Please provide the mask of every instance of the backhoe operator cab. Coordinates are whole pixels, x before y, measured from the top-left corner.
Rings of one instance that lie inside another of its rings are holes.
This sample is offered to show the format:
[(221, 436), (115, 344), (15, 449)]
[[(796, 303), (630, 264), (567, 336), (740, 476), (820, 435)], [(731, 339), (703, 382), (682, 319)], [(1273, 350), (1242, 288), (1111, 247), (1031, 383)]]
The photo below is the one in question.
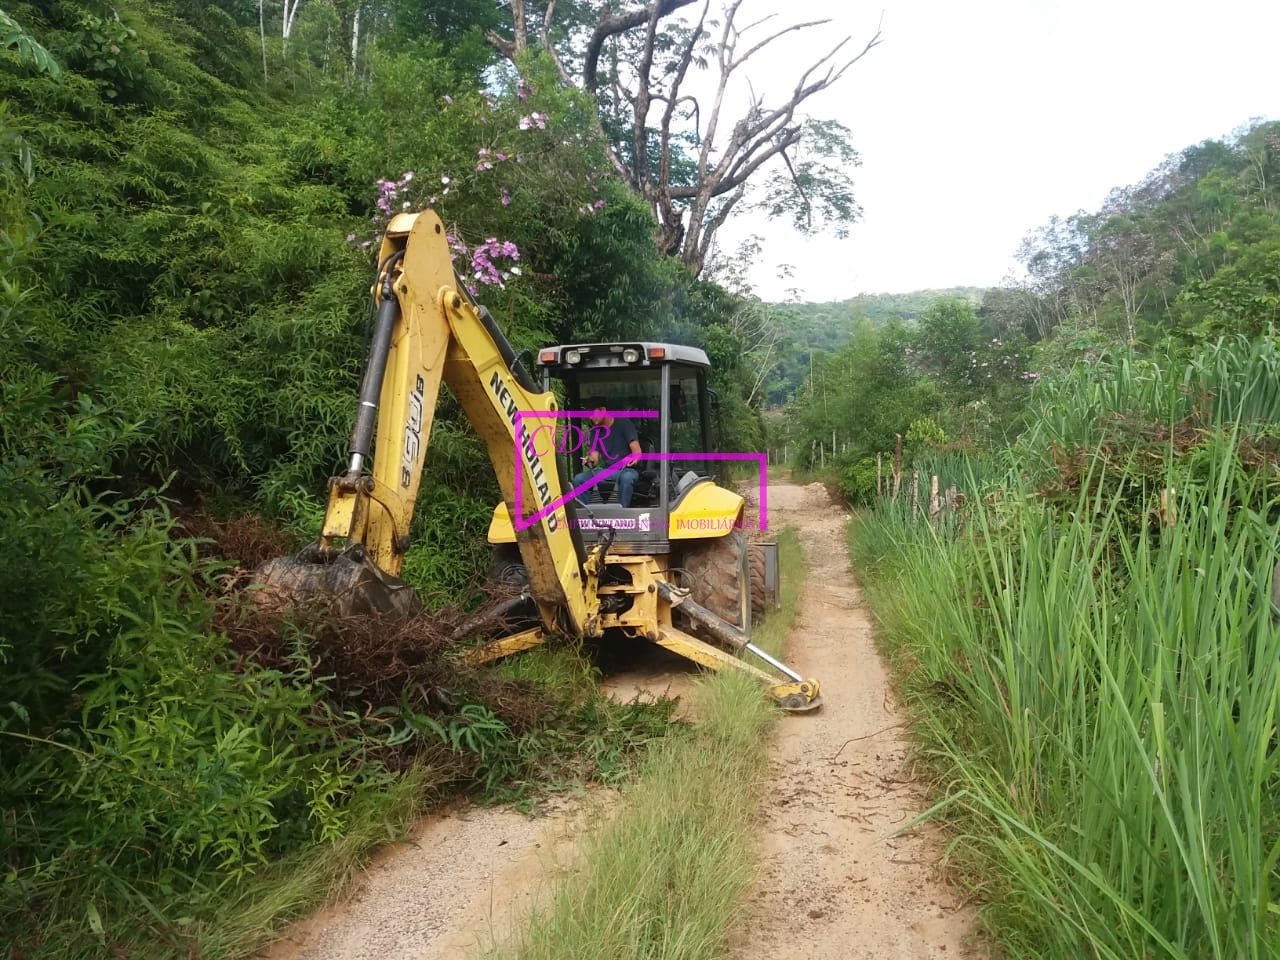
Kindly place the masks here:
[[(587, 414), (594, 398), (604, 398), (608, 414), (629, 419), (636, 429), (642, 454), (633, 467), (639, 475), (629, 508), (620, 505), (616, 477), (607, 477), (578, 494), (571, 514), (585, 544), (593, 544), (608, 530), (612, 530), (612, 553), (670, 553), (674, 541), (724, 536), (743, 525), (743, 497), (715, 484), (717, 462), (705, 456), (717, 445), (713, 439), (716, 399), (707, 386), (708, 356), (699, 348), (667, 343), (627, 342), (563, 345), (544, 348), (538, 354), (543, 389), (561, 394), (567, 416), (541, 422), (526, 420), (526, 427), (540, 451), (555, 445), (561, 477), (572, 478), (583, 471), (583, 460), (593, 446), (601, 447), (599, 436)], [(494, 545), (516, 542), (505, 504), (497, 505), (488, 535)]]

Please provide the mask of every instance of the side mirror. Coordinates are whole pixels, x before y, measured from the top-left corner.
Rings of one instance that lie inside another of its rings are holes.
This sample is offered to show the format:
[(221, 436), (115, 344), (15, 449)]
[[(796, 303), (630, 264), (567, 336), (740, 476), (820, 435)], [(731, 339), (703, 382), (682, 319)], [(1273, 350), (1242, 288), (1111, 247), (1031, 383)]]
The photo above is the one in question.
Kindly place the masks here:
[(685, 401), (685, 397), (682, 385), (677, 383), (670, 386), (668, 407), (669, 413), (669, 418), (671, 422), (683, 423), (688, 421), (688, 414)]

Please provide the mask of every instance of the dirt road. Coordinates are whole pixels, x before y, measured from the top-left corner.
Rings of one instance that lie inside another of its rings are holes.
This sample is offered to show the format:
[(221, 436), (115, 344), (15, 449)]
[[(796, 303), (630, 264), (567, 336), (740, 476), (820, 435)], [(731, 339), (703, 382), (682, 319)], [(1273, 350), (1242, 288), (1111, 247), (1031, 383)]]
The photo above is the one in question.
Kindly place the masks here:
[[(818, 960), (885, 960), (977, 956), (962, 949), (972, 919), (934, 872), (941, 845), (928, 830), (893, 839), (890, 835), (924, 807), (905, 765), (906, 749), (886, 675), (873, 646), (871, 623), (849, 568), (845, 543), (846, 512), (830, 502), (823, 488), (779, 484), (769, 488), (770, 525), (798, 527), (810, 568), (788, 654), (799, 667), (822, 682), (825, 704), (820, 713), (783, 718), (777, 724), (773, 781), (765, 814), (762, 870), (749, 907), (754, 919), (735, 935), (732, 960), (764, 960), (787, 956)], [(610, 802), (604, 790), (585, 803), (570, 803), (540, 820), (506, 809), (478, 809), (433, 816), (420, 825), (411, 842), (388, 849), (368, 869), (354, 897), (288, 928), (282, 941), (263, 955), (268, 960), (438, 960), (473, 955), (477, 946), (505, 939), (536, 897), (543, 897), (573, 858), (573, 840), (581, 823)], [(655, 658), (611, 677), (605, 686), (624, 698), (646, 693), (684, 693), (692, 674), (678, 659)]]
[(903, 837), (890, 836), (924, 808), (924, 801), (906, 766), (907, 746), (900, 729), (903, 719), (874, 646), (872, 624), (847, 560), (845, 511), (833, 505), (821, 486), (769, 485), (769, 526), (796, 526), (810, 567), (787, 653), (804, 671), (820, 678), (825, 705), (819, 714), (784, 719), (777, 725), (770, 799), (767, 803), (762, 869), (749, 905), (752, 920), (734, 937), (733, 960), (762, 960), (785, 956), (822, 960), (913, 960), (980, 956), (964, 946), (973, 918), (935, 872), (942, 845), (932, 830), (918, 829)]
[(543, 896), (565, 863), (571, 862), (573, 840), (587, 811), (606, 801), (602, 795), (590, 801), (564, 805), (541, 818), (532, 818), (509, 808), (475, 808), (460, 812), (448, 811), (424, 819), (407, 843), (390, 847), (369, 866), (353, 896), (288, 927), (281, 940), (260, 955), (263, 960), (445, 960), (465, 956), (509, 935), (536, 897)]

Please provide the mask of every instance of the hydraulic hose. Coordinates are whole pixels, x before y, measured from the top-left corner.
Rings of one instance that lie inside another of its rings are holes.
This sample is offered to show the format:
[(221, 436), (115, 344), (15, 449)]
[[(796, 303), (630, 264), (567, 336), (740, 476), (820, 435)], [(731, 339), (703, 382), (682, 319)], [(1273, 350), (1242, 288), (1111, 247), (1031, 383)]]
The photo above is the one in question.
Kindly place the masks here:
[(388, 257), (382, 273), (381, 300), (377, 314), (360, 392), (356, 418), (349, 444), (350, 459), (347, 476), (357, 478), (371, 449), (378, 405), (390, 352), (391, 342), (399, 312), (399, 301), (395, 294), (392, 279), (393, 269), (405, 253), (401, 249)]

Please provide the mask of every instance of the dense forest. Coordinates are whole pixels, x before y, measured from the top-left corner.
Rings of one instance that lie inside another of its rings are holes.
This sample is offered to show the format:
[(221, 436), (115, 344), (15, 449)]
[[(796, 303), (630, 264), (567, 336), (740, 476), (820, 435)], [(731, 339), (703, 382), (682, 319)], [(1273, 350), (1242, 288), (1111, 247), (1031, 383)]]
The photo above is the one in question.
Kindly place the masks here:
[[(360, 858), (446, 789), (533, 804), (538, 783), (620, 779), (647, 742), (664, 734), (669, 707), (608, 702), (575, 660), (530, 657), (495, 675), (432, 672), (441, 636), (346, 637), (248, 621), (237, 593), (255, 564), (315, 534), (327, 479), (342, 459), (368, 332), (372, 250), (393, 212), (432, 208), (446, 221), (456, 265), (517, 347), (641, 336), (697, 345), (710, 355), (728, 449), (784, 451), (794, 470), (820, 473), (869, 514), (853, 547), (873, 581), (946, 809), (971, 844), (959, 867), (989, 909), (987, 932), (1016, 956), (1266, 957), (1275, 953), (1280, 820), (1274, 726), (1279, 652), (1267, 594), (1278, 532), (1275, 323), (1280, 319), (1280, 123), (1259, 121), (1181, 151), (1101, 205), (1037, 228), (1019, 248), (1025, 276), (1014, 286), (861, 296), (831, 304), (764, 304), (723, 273), (714, 233), (745, 201), (805, 230), (846, 229), (856, 220), (848, 130), (797, 112), (876, 43), (827, 56), (792, 100), (723, 120), (720, 143), (675, 108), (692, 64), (737, 70), (733, 16), (644, 29), (606, 3), (552, 4), (318, 0), (59, 0), (7, 3), (0, 15), (0, 482), (0, 932), (20, 957), (237, 956), (277, 922), (319, 900)], [(458, 615), (488, 558), (484, 532), (498, 495), (485, 451), (448, 398), (437, 418), (405, 575), (444, 621)], [(942, 532), (876, 497), (875, 457), (902, 436), (906, 465), (944, 473), (968, 498), (962, 522)]]

